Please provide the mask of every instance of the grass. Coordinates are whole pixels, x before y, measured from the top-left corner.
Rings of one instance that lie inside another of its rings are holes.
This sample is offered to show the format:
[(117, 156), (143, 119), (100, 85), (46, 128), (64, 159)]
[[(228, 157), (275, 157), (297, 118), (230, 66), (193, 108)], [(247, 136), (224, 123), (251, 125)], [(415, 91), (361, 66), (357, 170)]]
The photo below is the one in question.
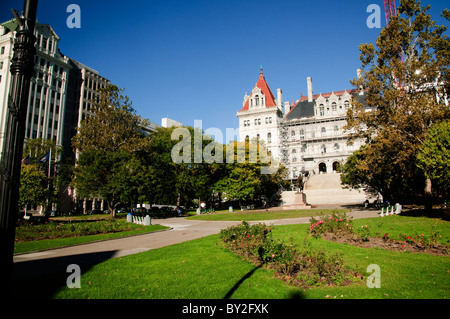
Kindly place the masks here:
[(231, 213), (223, 213), (209, 214), (197, 215), (186, 218), (189, 219), (196, 220), (217, 221), (258, 221), (278, 219), (293, 218), (305, 217), (318, 216), (329, 215), (333, 213), (343, 213), (349, 211), (345, 209), (305, 209), (307, 210), (277, 211), (263, 211), (259, 210), (255, 211), (239, 211)]
[[(61, 278), (59, 287), (52, 292), (52, 298), (88, 298), (99, 299), (108, 298), (139, 299), (143, 298), (190, 299), (214, 299), (227, 298), (250, 299), (274, 299), (303, 298), (324, 299), (328, 298), (345, 299), (445, 299), (450, 297), (450, 258), (446, 256), (435, 256), (422, 253), (397, 252), (376, 248), (364, 248), (317, 239), (308, 239), (313, 247), (332, 253), (341, 252), (346, 264), (360, 270), (367, 278), (367, 267), (372, 264), (378, 264), (381, 270), (381, 288), (368, 288), (363, 277), (362, 282), (343, 287), (318, 287), (305, 290), (290, 286), (274, 276), (273, 270), (257, 267), (227, 250), (220, 244), (218, 234), (167, 247), (109, 260), (83, 270), (80, 289), (65, 289), (65, 277)], [(390, 216), (383, 218), (353, 220), (355, 227), (369, 225), (373, 233), (388, 231), (410, 232), (414, 231), (421, 232), (433, 231), (438, 228), (442, 236), (438, 239), (440, 243), (447, 243), (450, 236), (450, 222), (437, 219), (397, 216)], [(274, 237), (282, 239), (292, 239), (294, 244), (301, 244), (308, 235), (309, 224), (276, 226), (274, 230)], [(29, 288), (30, 282), (21, 282)]]
[(20, 253), (57, 248), (97, 241), (135, 235), (167, 229), (169, 227), (158, 225), (154, 225), (146, 226), (128, 223), (124, 220), (107, 220), (69, 222), (67, 221), (50, 221), (49, 223), (37, 225), (29, 225), (22, 223), (16, 230), (16, 241), (14, 249), (14, 253)]

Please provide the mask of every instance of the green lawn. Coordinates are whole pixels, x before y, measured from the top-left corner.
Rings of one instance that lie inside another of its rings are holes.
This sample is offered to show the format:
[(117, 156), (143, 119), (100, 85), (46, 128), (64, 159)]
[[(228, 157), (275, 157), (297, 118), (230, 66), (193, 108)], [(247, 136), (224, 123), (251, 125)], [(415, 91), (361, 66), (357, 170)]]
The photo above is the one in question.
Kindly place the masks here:
[(283, 210), (277, 211), (263, 211), (259, 210), (253, 211), (238, 211), (231, 213), (225, 212), (227, 213), (205, 214), (192, 216), (186, 218), (189, 219), (196, 220), (219, 221), (258, 221), (278, 219), (292, 218), (305, 217), (318, 216), (329, 215), (333, 213), (343, 213), (349, 211), (345, 209), (307, 209), (305, 210), (297, 210), (287, 211)]
[[(446, 256), (436, 256), (420, 253), (395, 252), (377, 248), (369, 249), (317, 239), (308, 239), (313, 247), (332, 253), (341, 252), (347, 265), (359, 270), (366, 276), (370, 275), (365, 271), (370, 264), (377, 264), (381, 270), (381, 288), (368, 288), (365, 283), (365, 278), (358, 283), (343, 287), (320, 287), (304, 290), (287, 285), (275, 277), (272, 270), (257, 267), (235, 255), (221, 246), (217, 234), (204, 238), (146, 252), (105, 261), (86, 270), (81, 276), (81, 289), (62, 288), (54, 294), (53, 298), (126, 298), (209, 299), (229, 298), (252, 299), (285, 299), (294, 297), (320, 299), (326, 298), (347, 299), (396, 299), (413, 298), (442, 299), (450, 297), (450, 258)], [(398, 216), (390, 216), (385, 218), (363, 219), (353, 221), (356, 228), (367, 224), (373, 233), (389, 231), (410, 232), (425, 232), (439, 230), (442, 235), (438, 240), (442, 243), (448, 243), (450, 236), (449, 222), (436, 219)], [(282, 239), (291, 238), (296, 245), (302, 243), (307, 236), (309, 224), (276, 226), (274, 230), (275, 237)], [(65, 278), (61, 282), (61, 287), (65, 285)], [(30, 286), (30, 281), (22, 284)]]
[(16, 228), (16, 242), (14, 248), (14, 253), (20, 253), (57, 248), (103, 240), (123, 237), (153, 232), (168, 229), (168, 227), (156, 224), (157, 225), (144, 226), (126, 222), (125, 220), (102, 220), (98, 221), (88, 221), (73, 223), (59, 221), (38, 225), (22, 225)]

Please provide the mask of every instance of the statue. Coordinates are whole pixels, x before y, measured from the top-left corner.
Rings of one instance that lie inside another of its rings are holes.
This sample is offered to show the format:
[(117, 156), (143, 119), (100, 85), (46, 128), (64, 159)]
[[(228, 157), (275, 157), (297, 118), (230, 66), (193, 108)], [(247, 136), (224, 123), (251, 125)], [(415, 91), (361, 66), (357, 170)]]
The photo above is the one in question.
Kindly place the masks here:
[(297, 193), (301, 193), (303, 192), (304, 184), (302, 175), (299, 175), (296, 182), (297, 189)]

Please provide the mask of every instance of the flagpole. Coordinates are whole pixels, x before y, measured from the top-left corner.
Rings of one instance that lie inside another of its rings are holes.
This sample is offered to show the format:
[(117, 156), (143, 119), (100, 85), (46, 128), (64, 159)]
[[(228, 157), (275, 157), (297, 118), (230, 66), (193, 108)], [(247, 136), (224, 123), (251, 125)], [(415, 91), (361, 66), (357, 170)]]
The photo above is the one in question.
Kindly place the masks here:
[[(51, 185), (50, 180), (50, 175), (51, 161), (51, 157), (52, 147), (50, 147), (49, 156), (48, 175), (48, 187), (49, 191), (47, 197), (47, 210), (49, 206), (49, 200), (51, 189), (50, 190)], [(49, 210), (52, 211), (52, 208)]]

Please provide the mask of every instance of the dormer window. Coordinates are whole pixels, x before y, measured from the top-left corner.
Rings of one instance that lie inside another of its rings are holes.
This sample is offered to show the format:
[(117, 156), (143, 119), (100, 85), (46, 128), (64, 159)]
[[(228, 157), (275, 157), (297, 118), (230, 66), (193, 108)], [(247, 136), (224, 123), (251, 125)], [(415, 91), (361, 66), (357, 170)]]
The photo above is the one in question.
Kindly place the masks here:
[(333, 102), (332, 105), (332, 110), (333, 114), (336, 114), (337, 112), (337, 106), (336, 102)]
[(345, 109), (347, 111), (350, 105), (348, 100), (347, 99), (344, 103)]
[(257, 94), (255, 97), (255, 106), (259, 106), (259, 97)]

